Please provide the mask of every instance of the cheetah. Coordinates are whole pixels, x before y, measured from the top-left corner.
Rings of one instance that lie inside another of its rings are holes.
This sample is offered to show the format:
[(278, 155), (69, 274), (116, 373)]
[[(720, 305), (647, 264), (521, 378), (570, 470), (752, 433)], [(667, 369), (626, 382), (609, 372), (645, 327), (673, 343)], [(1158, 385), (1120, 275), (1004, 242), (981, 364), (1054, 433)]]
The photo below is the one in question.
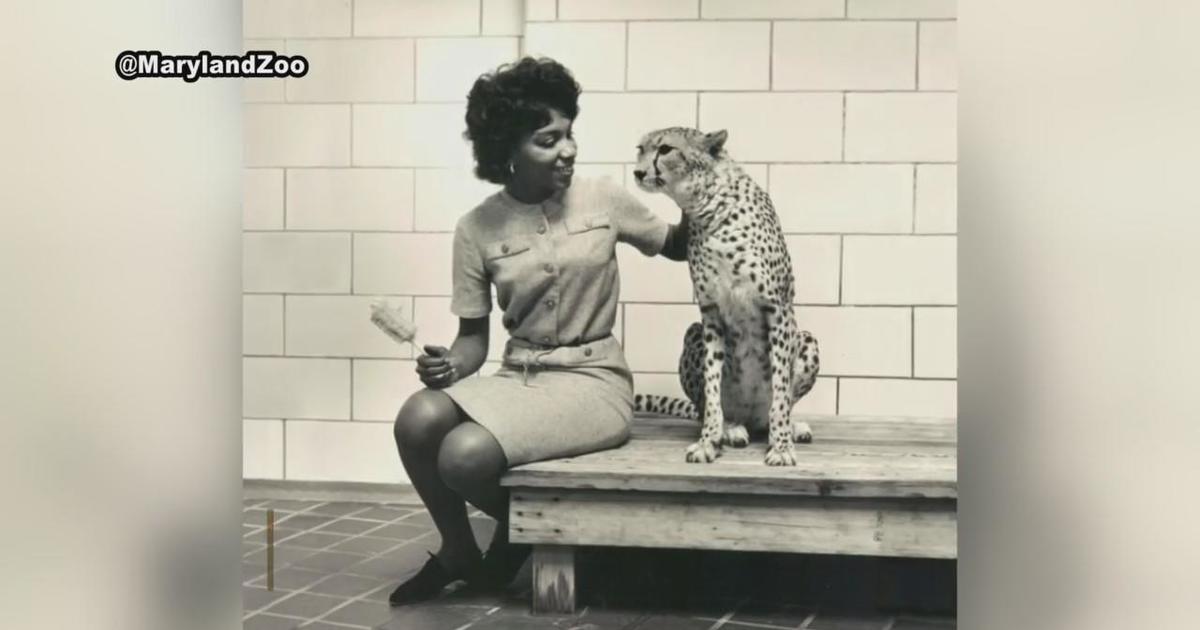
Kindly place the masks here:
[(638, 145), (638, 162), (634, 175), (640, 189), (664, 193), (673, 199), (688, 219), (688, 265), (702, 319), (686, 329), (679, 365), (680, 381), (688, 400), (658, 396), (636, 395), (636, 410), (702, 419), (701, 438), (686, 449), (686, 462), (715, 462), (724, 444), (741, 448), (749, 443), (749, 431), (768, 429), (767, 466), (796, 465), (793, 442), (810, 442), (813, 436), (806, 422), (790, 420), (792, 406), (813, 387), (819, 368), (818, 343), (811, 333), (798, 329), (792, 306), (794, 292), (792, 267), (778, 218), (769, 196), (730, 158), (724, 148), (728, 135), (724, 130), (706, 134), (695, 129), (675, 127), (648, 132)]

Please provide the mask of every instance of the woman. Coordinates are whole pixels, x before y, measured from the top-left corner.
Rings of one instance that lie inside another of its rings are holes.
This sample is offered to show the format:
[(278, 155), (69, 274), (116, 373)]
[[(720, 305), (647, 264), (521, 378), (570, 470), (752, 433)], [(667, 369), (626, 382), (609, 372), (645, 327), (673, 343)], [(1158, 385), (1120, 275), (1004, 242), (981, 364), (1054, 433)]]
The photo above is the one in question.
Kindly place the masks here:
[[(402, 463), (441, 535), (441, 547), (415, 575), (397, 587), (389, 599), (393, 606), (428, 599), (459, 578), (477, 586), (499, 587), (509, 583), (529, 553), (527, 546), (507, 543), (508, 495), (498, 482), (506, 468), (531, 461), (568, 456), (618, 446), (628, 439), (633, 405), (632, 378), (612, 329), (617, 308), (618, 282), (615, 243), (630, 243), (646, 254), (686, 260), (686, 226), (666, 224), (618, 185), (602, 180), (572, 182), (576, 145), (570, 129), (578, 113), (579, 86), (568, 71), (554, 60), (526, 58), (477, 79), (468, 97), (466, 137), (472, 142), (478, 177), (504, 186), (457, 222), (453, 244), (453, 282), (451, 311), (460, 318), (458, 334), (450, 348), (427, 346), (417, 361), (417, 373), (426, 387), (409, 398), (397, 414), (395, 436)], [(471, 378), (487, 357), (492, 285), (509, 335), (502, 367), (494, 376)], [(486, 555), (481, 555), (468, 523), (466, 501), (499, 521)]]

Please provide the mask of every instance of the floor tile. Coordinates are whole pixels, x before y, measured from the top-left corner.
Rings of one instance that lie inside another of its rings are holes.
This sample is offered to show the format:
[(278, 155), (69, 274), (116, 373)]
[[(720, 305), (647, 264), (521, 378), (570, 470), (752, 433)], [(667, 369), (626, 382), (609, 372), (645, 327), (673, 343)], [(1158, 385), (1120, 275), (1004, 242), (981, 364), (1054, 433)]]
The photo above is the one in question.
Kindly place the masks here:
[(297, 547), (315, 550), (323, 549), (345, 541), (349, 538), (347, 535), (318, 532), (305, 532), (277, 543), (280, 546), (286, 546)]
[(330, 502), (311, 508), (307, 513), (337, 516), (343, 516), (371, 508), (376, 504), (356, 502)]
[(367, 531), (378, 527), (379, 523), (375, 521), (359, 520), (348, 518), (341, 518), (320, 527), (318, 531), (329, 533), (333, 532), (349, 534), (361, 534)]
[(359, 537), (345, 538), (339, 543), (330, 548), (334, 551), (368, 554), (371, 555), (382, 553), (390, 550), (403, 543), (399, 540), (394, 539), (368, 536), (357, 536)]
[(269, 591), (264, 588), (248, 587), (243, 587), (242, 591), (243, 603), (243, 612), (247, 613), (261, 609), (291, 592), (277, 590), (273, 591)]
[[(358, 600), (350, 603), (325, 616), (322, 620), (328, 622), (347, 623), (372, 627), (389, 621), (392, 617), (392, 609), (385, 603)], [(448, 630), (456, 626), (447, 626)]]
[(302, 627), (302, 630), (371, 630), (369, 626), (364, 626), (340, 624), (332, 624), (318, 621), (316, 622), (312, 622)]
[(364, 534), (374, 537), (381, 537), (407, 541), (426, 534), (432, 531), (432, 527), (416, 524), (408, 524), (402, 521), (395, 523), (389, 524), (370, 530)]
[[(274, 549), (274, 565), (277, 570), (291, 565), (318, 552), (309, 549), (276, 545)], [(243, 563), (255, 564), (257, 565), (266, 566), (267, 562), (267, 550), (265, 544), (262, 550), (254, 552), (243, 557)]]
[(277, 525), (296, 530), (307, 530), (317, 528), (330, 522), (337, 517), (304, 513), (290, 515), (287, 519), (277, 522)]
[(242, 566), (242, 578), (243, 582), (251, 580), (260, 576), (265, 575), (266, 571), (265, 565), (258, 565), (243, 563)]
[(322, 503), (321, 501), (307, 500), (288, 500), (274, 499), (267, 502), (266, 506), (277, 510), (292, 511), (301, 511)]
[(275, 614), (306, 618), (310, 619), (318, 617), (347, 600), (339, 597), (302, 592), (297, 592), (286, 598), (282, 598), (271, 605), (265, 612)]
[(860, 615), (848, 613), (819, 613), (809, 625), (807, 630), (883, 630), (887, 625), (890, 618), (868, 614)]
[(681, 614), (667, 614), (651, 614), (642, 619), (635, 626), (630, 626), (629, 630), (707, 630), (713, 626), (715, 622)]
[(893, 630), (955, 630), (956, 626), (956, 617), (910, 617), (900, 616), (896, 621)]
[(416, 510), (409, 508), (397, 508), (381, 506), (376, 506), (354, 514), (355, 518), (390, 522), (413, 514)]
[(400, 522), (409, 525), (420, 525), (431, 529), (435, 527), (435, 525), (430, 515), (426, 511), (422, 510), (414, 513), (402, 519)]
[(309, 587), (308, 592), (331, 595), (349, 598), (356, 597), (372, 590), (380, 588), (383, 584), (377, 579), (368, 577), (345, 574), (335, 574)]
[(291, 630), (299, 627), (306, 620), (282, 617), (260, 613), (246, 619), (243, 623), (243, 630)]
[[(432, 606), (418, 606), (414, 607), (402, 607), (388, 610), (389, 617), (383, 625), (379, 626), (379, 630), (450, 630), (479, 619), (485, 619), (485, 612), (464, 608), (455, 608)], [(522, 628), (527, 626), (508, 626), (508, 628)], [(475, 630), (478, 624), (472, 624), (471, 630)], [(376, 604), (381, 607), (387, 608), (387, 604)]]
[(811, 607), (761, 604), (750, 604), (741, 606), (729, 621), (736, 622), (769, 625), (787, 628), (796, 628), (808, 618), (814, 612)]
[(340, 572), (347, 567), (361, 561), (368, 557), (363, 555), (328, 551), (320, 551), (294, 562), (294, 566), (319, 570), (327, 574)]
[[(308, 586), (327, 575), (323, 572), (306, 569), (290, 567), (276, 570), (274, 576), (274, 588), (285, 590), (298, 590)], [(266, 575), (254, 579), (251, 583), (252, 586), (265, 587), (266, 583)]]

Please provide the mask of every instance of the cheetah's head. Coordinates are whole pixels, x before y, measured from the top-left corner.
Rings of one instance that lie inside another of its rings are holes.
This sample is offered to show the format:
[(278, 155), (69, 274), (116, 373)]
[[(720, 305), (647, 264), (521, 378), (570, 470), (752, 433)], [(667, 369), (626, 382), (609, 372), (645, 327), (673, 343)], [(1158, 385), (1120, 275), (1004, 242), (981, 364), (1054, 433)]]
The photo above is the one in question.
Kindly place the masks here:
[(707, 134), (693, 128), (671, 127), (647, 133), (638, 144), (638, 161), (634, 173), (637, 185), (646, 192), (664, 192), (682, 206), (686, 205), (685, 200), (694, 197), (698, 188), (706, 185), (704, 174), (711, 172), (718, 163), (729, 158), (723, 148), (728, 135), (725, 129)]

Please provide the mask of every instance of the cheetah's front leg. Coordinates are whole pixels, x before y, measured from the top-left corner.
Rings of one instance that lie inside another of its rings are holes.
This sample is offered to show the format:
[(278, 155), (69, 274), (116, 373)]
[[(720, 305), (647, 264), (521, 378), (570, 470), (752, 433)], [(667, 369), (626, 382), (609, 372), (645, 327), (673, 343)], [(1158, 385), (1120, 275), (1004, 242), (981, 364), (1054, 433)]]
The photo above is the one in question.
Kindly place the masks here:
[(724, 428), (724, 418), (721, 403), (721, 385), (724, 360), (724, 329), (715, 305), (701, 308), (704, 331), (705, 360), (703, 369), (704, 399), (703, 419), (701, 437), (697, 442), (689, 446), (686, 453), (686, 461), (693, 463), (711, 463), (722, 453), (720, 443)]
[(769, 432), (768, 439), (770, 446), (764, 462), (769, 466), (796, 465), (790, 413), (792, 405), (792, 375), (794, 346), (797, 342), (797, 326), (791, 313), (773, 305), (763, 306), (766, 322), (770, 355), (772, 396), (769, 417)]

